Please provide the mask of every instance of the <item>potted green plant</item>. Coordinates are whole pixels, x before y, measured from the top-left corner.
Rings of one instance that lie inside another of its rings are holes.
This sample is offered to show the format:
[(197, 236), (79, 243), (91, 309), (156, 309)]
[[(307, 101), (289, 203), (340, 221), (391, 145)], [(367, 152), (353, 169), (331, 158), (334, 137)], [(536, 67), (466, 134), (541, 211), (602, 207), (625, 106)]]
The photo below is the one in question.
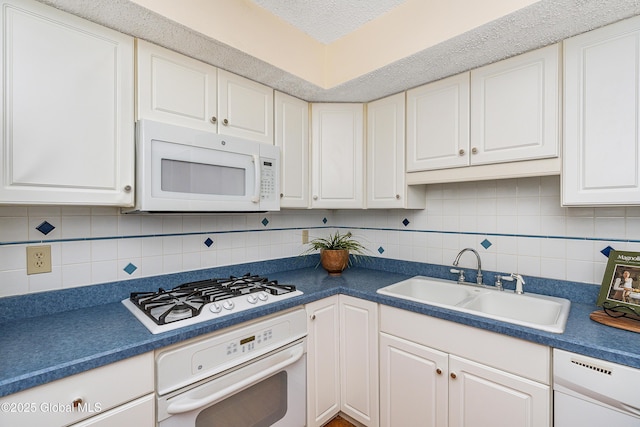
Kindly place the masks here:
[(309, 247), (302, 255), (306, 255), (316, 251), (320, 251), (320, 263), (330, 276), (339, 276), (344, 269), (351, 264), (351, 260), (358, 261), (359, 257), (367, 255), (367, 249), (360, 242), (355, 239), (350, 231), (343, 234), (337, 231), (333, 234), (330, 234), (328, 238), (315, 238), (308, 243)]

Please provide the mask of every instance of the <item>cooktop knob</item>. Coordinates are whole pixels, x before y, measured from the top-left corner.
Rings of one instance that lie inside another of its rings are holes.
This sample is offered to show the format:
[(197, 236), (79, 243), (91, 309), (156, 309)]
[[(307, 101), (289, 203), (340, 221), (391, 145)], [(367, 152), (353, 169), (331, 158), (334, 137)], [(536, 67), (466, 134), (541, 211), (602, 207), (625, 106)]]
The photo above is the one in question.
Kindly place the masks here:
[(253, 294), (249, 294), (247, 298), (247, 301), (252, 304), (256, 304), (258, 300), (258, 297)]
[(222, 304), (223, 308), (227, 310), (231, 310), (234, 308), (235, 304), (230, 300), (224, 300)]
[(263, 291), (262, 291), (258, 293), (258, 299), (260, 299), (262, 301), (267, 301), (267, 300), (269, 297), (267, 292)]
[(214, 301), (210, 307), (210, 311), (213, 313), (219, 313), (222, 309), (221, 305)]

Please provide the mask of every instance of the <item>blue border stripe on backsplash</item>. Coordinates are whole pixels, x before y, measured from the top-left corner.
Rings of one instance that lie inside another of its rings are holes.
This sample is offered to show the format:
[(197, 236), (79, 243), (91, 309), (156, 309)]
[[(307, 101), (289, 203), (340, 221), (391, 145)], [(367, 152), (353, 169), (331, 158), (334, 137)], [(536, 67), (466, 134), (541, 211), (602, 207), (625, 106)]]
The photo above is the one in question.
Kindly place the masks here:
[(306, 226), (304, 227), (295, 227), (259, 229), (233, 230), (218, 230), (191, 232), (142, 234), (138, 235), (112, 236), (47, 239), (28, 240), (20, 241), (0, 242), (0, 246), (51, 243), (57, 243), (87, 241), (120, 240), (159, 237), (172, 237), (201, 235), (261, 232), (286, 231), (318, 229), (346, 229), (380, 231), (424, 233), (455, 235), (465, 235), (499, 237), (507, 237), (549, 239), (575, 240), (582, 241), (616, 242), (627, 243), (640, 243), (640, 239), (566, 236), (550, 235), (519, 234), (513, 233), (480, 232), (412, 229), (404, 229), (369, 227), (337, 226), (318, 226), (310, 227)]

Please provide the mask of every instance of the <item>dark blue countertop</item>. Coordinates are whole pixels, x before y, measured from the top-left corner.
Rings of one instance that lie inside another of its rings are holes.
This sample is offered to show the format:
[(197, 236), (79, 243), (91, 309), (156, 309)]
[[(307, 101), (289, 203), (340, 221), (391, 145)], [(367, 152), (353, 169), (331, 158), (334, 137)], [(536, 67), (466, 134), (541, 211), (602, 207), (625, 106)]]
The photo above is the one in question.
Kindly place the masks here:
[[(0, 299), (0, 310), (6, 318), (0, 318), (0, 397), (140, 354), (207, 333), (340, 293), (439, 318), (634, 367), (640, 368), (640, 341), (636, 334), (599, 324), (589, 319), (589, 314), (596, 309), (595, 300), (599, 287), (585, 284), (561, 286), (562, 282), (527, 280), (527, 291), (567, 297), (573, 301), (565, 332), (561, 334), (549, 333), (454, 311), (376, 294), (377, 289), (418, 274), (443, 278), (443, 267), (411, 263), (384, 261), (373, 265), (346, 269), (341, 277), (329, 277), (323, 269), (308, 266), (285, 271), (284, 266), (300, 267), (294, 263), (264, 264), (260, 263), (166, 276), (160, 278), (121, 282), (110, 285), (96, 285), (61, 293), (48, 293)], [(157, 282), (163, 281), (166, 287), (203, 277), (210, 277), (213, 270), (222, 277), (229, 274), (240, 275), (249, 271), (298, 287), (305, 294), (287, 300), (172, 331), (153, 335), (120, 303), (132, 289), (142, 291), (158, 287)], [(43, 315), (21, 312), (17, 315), (15, 305), (20, 299), (39, 303), (41, 311), (51, 311)], [(108, 295), (104, 304), (88, 306), (72, 301), (76, 297), (94, 293)], [(64, 309), (50, 308), (57, 303)]]

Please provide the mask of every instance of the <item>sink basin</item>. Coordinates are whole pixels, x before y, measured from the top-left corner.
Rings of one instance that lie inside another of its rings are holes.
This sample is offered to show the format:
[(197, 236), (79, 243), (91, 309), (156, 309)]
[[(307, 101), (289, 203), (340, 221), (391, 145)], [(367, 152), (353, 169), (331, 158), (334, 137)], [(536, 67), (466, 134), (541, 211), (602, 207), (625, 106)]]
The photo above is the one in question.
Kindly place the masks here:
[(497, 320), (555, 333), (562, 333), (565, 327), (570, 308), (570, 301), (566, 299), (530, 293), (519, 295), (509, 291), (499, 291), (493, 288), (473, 285), (466, 285), (451, 281), (420, 276), (416, 276), (378, 290), (379, 294), (390, 296), (473, 314)]
[(416, 276), (406, 280), (390, 285), (377, 291), (378, 293), (433, 305), (445, 307), (454, 306), (475, 296), (483, 290), (470, 286), (451, 286), (458, 284), (451, 281), (420, 276)]

